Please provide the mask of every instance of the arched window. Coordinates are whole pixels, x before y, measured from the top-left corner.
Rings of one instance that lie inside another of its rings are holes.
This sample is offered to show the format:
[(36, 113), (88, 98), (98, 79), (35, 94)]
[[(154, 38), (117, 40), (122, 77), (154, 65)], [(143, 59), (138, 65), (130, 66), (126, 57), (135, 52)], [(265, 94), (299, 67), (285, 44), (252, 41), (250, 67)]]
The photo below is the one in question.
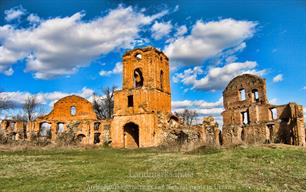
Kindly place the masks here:
[(138, 52), (135, 56), (137, 60), (141, 60), (142, 59), (142, 55), (139, 53)]
[(73, 117), (74, 116), (76, 115), (76, 107), (74, 106), (73, 105), (70, 109), (70, 113)]
[(44, 122), (40, 124), (40, 130), (39, 135), (42, 137), (46, 137), (51, 138), (51, 124), (47, 122)]
[(57, 133), (61, 133), (64, 132), (64, 123), (60, 122), (61, 123), (57, 123)]
[(160, 74), (160, 87), (162, 91), (163, 89), (163, 71), (161, 69)]
[(143, 85), (143, 81), (144, 81), (141, 69), (139, 68), (138, 68), (134, 70), (134, 80), (133, 78), (134, 82), (134, 86), (135, 88), (142, 87)]

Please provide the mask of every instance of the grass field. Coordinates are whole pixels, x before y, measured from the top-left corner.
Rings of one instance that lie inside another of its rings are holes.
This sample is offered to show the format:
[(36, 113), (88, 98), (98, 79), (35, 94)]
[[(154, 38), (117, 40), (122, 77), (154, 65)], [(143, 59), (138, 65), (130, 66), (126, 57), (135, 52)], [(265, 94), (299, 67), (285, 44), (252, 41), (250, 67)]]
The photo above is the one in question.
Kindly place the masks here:
[(306, 148), (281, 145), (268, 145), (265, 146), (239, 147), (227, 149), (200, 149), (196, 151), (186, 153), (182, 152), (168, 152), (157, 149), (140, 149), (130, 150), (103, 148), (57, 148), (53, 147), (37, 148), (31, 148), (15, 147), (10, 149), (6, 146), (0, 146), (0, 191), (7, 191), (132, 191), (306, 191)]

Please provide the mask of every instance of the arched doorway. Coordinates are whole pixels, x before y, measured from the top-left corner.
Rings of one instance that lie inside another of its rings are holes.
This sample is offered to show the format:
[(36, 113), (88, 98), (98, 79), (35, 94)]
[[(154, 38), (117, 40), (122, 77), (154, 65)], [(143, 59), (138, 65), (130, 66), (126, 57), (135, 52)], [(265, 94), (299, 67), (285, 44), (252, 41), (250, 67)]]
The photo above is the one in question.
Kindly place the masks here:
[(139, 126), (137, 124), (130, 122), (131, 123), (127, 123), (124, 127), (124, 131), (123, 135), (124, 139), (124, 148), (138, 148), (139, 146)]

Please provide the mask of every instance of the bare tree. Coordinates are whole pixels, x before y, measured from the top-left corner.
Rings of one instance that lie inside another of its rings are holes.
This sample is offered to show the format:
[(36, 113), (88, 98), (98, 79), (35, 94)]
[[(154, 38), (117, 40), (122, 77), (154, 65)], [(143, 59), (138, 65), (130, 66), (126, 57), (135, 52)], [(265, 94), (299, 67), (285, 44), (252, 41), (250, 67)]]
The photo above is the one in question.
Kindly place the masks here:
[(94, 110), (96, 113), (99, 119), (111, 119), (113, 115), (114, 103), (114, 92), (116, 88), (115, 86), (111, 87), (113, 88), (107, 87), (103, 90), (104, 96), (98, 96), (94, 94), (93, 105)]
[(191, 125), (195, 122), (194, 121), (198, 115), (196, 111), (194, 110), (190, 110), (186, 109), (182, 112), (175, 112), (175, 115), (181, 118), (185, 124), (190, 126)]
[(23, 104), (23, 108), (24, 112), (26, 115), (27, 120), (30, 121), (34, 120), (35, 113), (38, 106), (38, 104), (37, 100), (35, 96), (30, 96), (25, 99), (25, 103)]
[(0, 89), (0, 114), (2, 111), (3, 110), (11, 109), (15, 107), (14, 103), (10, 101), (9, 100), (7, 97), (2, 95), (1, 92), (2, 92)]

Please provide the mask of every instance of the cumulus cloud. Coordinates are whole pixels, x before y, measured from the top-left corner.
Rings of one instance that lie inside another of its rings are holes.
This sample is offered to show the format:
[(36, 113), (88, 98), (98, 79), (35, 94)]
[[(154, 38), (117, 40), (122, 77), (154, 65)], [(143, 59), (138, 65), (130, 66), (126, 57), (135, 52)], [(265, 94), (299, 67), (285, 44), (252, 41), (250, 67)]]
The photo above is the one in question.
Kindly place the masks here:
[(247, 73), (252, 74), (262, 75), (266, 73), (266, 70), (262, 70), (258, 71), (254, 68), (257, 66), (257, 63), (253, 61), (248, 61), (244, 62), (237, 62), (228, 64), (222, 67), (214, 67), (209, 69), (206, 75), (200, 76), (204, 73), (202, 69), (198, 66), (184, 70), (182, 73), (176, 73), (173, 77), (173, 81), (177, 83), (180, 82), (184, 84), (184, 85), (188, 85), (195, 89), (208, 90), (213, 91), (223, 89), (228, 83), (232, 79), (236, 76)]
[[(130, 48), (134, 45), (134, 40), (139, 38), (139, 33), (143, 27), (151, 24), (157, 19), (168, 13), (165, 10), (154, 15), (147, 16), (142, 12), (137, 12), (131, 7), (124, 7), (120, 6), (112, 10), (104, 17), (99, 17), (89, 21), (83, 21), (84, 12), (78, 12), (71, 16), (51, 18), (40, 22), (40, 23), (29, 28), (24, 28), (18, 29), (13, 26), (9, 25), (0, 26), (0, 72), (4, 73), (8, 69), (19, 60), (26, 59), (26, 67), (25, 71), (34, 72), (34, 77), (40, 79), (47, 79), (62, 75), (69, 75), (75, 73), (79, 68), (87, 66), (93, 60), (112, 51), (124, 48)], [(33, 22), (39, 20), (33, 15), (27, 19)]]
[(39, 23), (41, 21), (40, 17), (34, 14), (30, 14), (27, 18), (27, 20), (31, 23)]
[(240, 45), (246, 41), (246, 39), (251, 38), (255, 32), (256, 23), (251, 21), (240, 21), (232, 19), (223, 19), (223, 20), (207, 22), (199, 21), (193, 26), (190, 34), (186, 36), (179, 37), (175, 40), (165, 47), (165, 53), (175, 62), (181, 64), (187, 65), (191, 64), (195, 65), (199, 65), (203, 63), (203, 61), (210, 59), (220, 54), (224, 51), (234, 48)]
[(121, 62), (117, 62), (115, 65), (115, 66), (112, 70), (108, 71), (102, 70), (99, 72), (100, 76), (109, 76), (113, 74), (118, 74), (122, 73), (122, 64)]
[(303, 89), (306, 90), (306, 86), (304, 86)]
[(26, 11), (22, 6), (19, 6), (12, 8), (8, 10), (6, 10), (4, 11), (5, 15), (5, 20), (10, 22), (11, 21), (18, 19), (22, 16), (25, 15)]
[(277, 82), (281, 82), (283, 79), (283, 75), (281, 74), (276, 75), (273, 79), (273, 82), (276, 83)]
[(27, 98), (30, 96), (35, 96), (39, 104), (46, 104), (51, 106), (54, 104), (53, 103), (62, 98), (69, 95), (77, 95), (85, 98), (89, 100), (90, 101), (92, 101), (94, 92), (93, 90), (86, 87), (85, 87), (79, 92), (72, 93), (74, 92), (68, 93), (58, 91), (46, 93), (40, 93), (34, 94), (27, 92), (19, 92), (21, 91), (13, 92), (2, 92), (0, 93), (0, 97), (7, 98), (11, 101), (18, 104), (23, 104), (26, 98)]
[(152, 29), (152, 35), (154, 39), (158, 40), (167, 35), (171, 32), (173, 26), (172, 26), (171, 22), (157, 22), (157, 21), (153, 24)]

